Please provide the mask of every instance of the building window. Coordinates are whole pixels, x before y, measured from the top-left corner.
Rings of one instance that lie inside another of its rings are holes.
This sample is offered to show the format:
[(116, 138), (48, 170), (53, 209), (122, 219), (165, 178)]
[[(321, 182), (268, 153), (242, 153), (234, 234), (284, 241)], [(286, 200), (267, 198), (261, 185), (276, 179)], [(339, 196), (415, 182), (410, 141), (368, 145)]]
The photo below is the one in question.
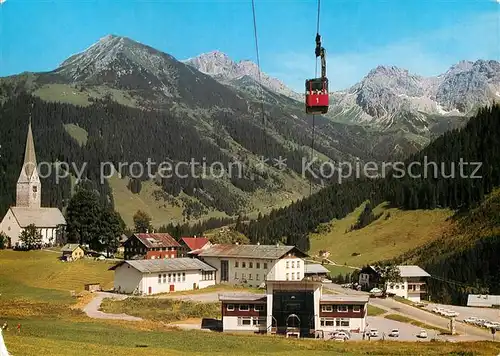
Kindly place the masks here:
[(162, 282), (162, 276), (160, 273), (158, 276), (158, 284), (161, 284)]
[(239, 305), (239, 311), (249, 311), (249, 305), (247, 304), (243, 304)]
[(288, 270), (289, 266), (289, 261), (286, 261), (286, 267)]
[(350, 325), (350, 319), (348, 318), (342, 318), (340, 321), (340, 326), (345, 327), (349, 327)]
[(263, 263), (263, 268), (266, 269), (268, 268), (268, 264), (267, 263)]
[(236, 271), (235, 274), (234, 278), (237, 279), (238, 279), (238, 275)]
[(226, 308), (228, 312), (229, 311), (234, 311), (234, 304), (227, 304)]
[(177, 282), (180, 282), (181, 280), (181, 275), (179, 272), (177, 275)]
[(396, 285), (396, 289), (399, 289), (400, 286), (398, 285)]
[(252, 280), (252, 274), (249, 274), (249, 280)]
[(182, 274), (182, 281), (185, 282), (186, 278), (184, 271)]
[(163, 283), (166, 283), (166, 274), (163, 274)]
[(293, 271), (291, 274), (291, 279), (294, 280), (295, 278), (295, 274)]
[(296, 273), (297, 277), (297, 280), (300, 280), (300, 272), (298, 272)]
[(246, 263), (244, 262), (242, 262), (242, 268), (246, 268)]
[(256, 268), (259, 269), (260, 268), (260, 264), (258, 261), (256, 264)]
[(235, 261), (235, 268), (238, 268), (239, 266), (239, 262), (237, 261)]
[(238, 320), (238, 325), (241, 326), (251, 326), (252, 324), (252, 318), (250, 317), (239, 317)]
[(328, 326), (333, 327), (334, 325), (334, 319), (332, 318), (321, 318), (320, 321), (320, 325), (323, 326)]
[(360, 312), (361, 310), (360, 306), (359, 305), (355, 305), (354, 307), (353, 305), (353, 312)]
[(289, 280), (289, 273), (286, 273), (286, 280)]
[(33, 192), (36, 193), (37, 191), (37, 186), (33, 186)]
[(257, 311), (263, 311), (264, 309), (264, 305), (262, 304), (258, 304), (254, 305), (254, 310)]
[(322, 307), (321, 311), (324, 312), (333, 312), (333, 306), (331, 305), (323, 305), (320, 307)]
[(294, 268), (295, 268), (295, 261), (292, 261), (292, 263), (291, 267)]
[(347, 305), (338, 305), (337, 308), (337, 312), (348, 312), (348, 308)]
[(300, 261), (297, 261), (297, 266), (296, 264), (297, 268), (300, 268)]
[(249, 262), (249, 268), (253, 268), (253, 262)]
[(246, 278), (246, 274), (244, 273), (242, 273), (242, 279), (245, 279)]
[(260, 278), (259, 274), (256, 274), (256, 280), (260, 280)]
[(168, 281), (169, 283), (173, 280), (171, 280), (171, 275), (169, 272), (168, 277)]

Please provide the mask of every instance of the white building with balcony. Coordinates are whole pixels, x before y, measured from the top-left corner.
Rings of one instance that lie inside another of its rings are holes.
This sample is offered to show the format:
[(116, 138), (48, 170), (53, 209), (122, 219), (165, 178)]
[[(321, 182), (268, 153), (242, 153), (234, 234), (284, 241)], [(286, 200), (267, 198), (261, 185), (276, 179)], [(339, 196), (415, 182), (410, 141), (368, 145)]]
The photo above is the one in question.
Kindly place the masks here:
[(427, 294), (426, 279), (431, 275), (418, 266), (414, 265), (402, 265), (396, 267), (399, 269), (401, 280), (397, 282), (387, 282), (387, 292), (414, 302), (418, 302), (425, 298)]

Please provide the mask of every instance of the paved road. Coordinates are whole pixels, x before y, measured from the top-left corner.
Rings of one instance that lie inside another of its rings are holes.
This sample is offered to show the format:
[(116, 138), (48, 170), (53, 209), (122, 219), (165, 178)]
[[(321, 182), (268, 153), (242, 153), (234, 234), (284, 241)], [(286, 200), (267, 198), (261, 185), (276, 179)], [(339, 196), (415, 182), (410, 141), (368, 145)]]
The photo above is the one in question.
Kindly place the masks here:
[(90, 318), (103, 319), (110, 319), (132, 321), (141, 321), (142, 319), (137, 317), (131, 316), (124, 314), (110, 314), (99, 311), (99, 308), (103, 299), (110, 298), (120, 300), (126, 299), (128, 297), (124, 295), (102, 292), (97, 292), (95, 296), (90, 303), (85, 306), (83, 310)]
[[(409, 305), (396, 301), (391, 298), (382, 299), (376, 298), (370, 298), (370, 304), (388, 310), (392, 313), (403, 315), (418, 321), (437, 327), (444, 329), (449, 329), (449, 319)], [(463, 336), (459, 338), (466, 340), (493, 340), (490, 332), (462, 323), (456, 322), (456, 331)], [(339, 285), (331, 283), (333, 284), (324, 284), (324, 287), (342, 293), (347, 294), (358, 295), (362, 294), (367, 295), (368, 293), (346, 288), (343, 288)]]
[[(204, 293), (188, 295), (182, 294), (184, 295), (163, 295), (155, 297), (155, 298), (164, 299), (174, 299), (190, 301), (202, 303), (206, 303), (219, 302), (219, 294), (223, 294), (223, 292), (206, 292), (208, 293)], [(242, 293), (245, 294), (249, 294), (247, 293)]]

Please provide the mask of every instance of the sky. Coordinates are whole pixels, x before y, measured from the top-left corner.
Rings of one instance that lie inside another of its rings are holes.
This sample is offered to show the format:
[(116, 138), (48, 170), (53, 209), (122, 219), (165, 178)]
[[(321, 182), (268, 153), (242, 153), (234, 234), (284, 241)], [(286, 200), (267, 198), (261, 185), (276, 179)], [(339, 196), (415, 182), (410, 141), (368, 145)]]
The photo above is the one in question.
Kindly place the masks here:
[[(0, 0), (0, 52), (0, 77), (27, 71), (48, 71), (54, 69), (69, 56), (85, 49), (108, 34), (125, 36), (168, 53), (181, 60), (214, 50), (224, 52), (236, 61), (248, 59), (256, 62), (256, 55), (251, 0), (151, 0), (147, 1), (61, 0)], [(338, 90), (347, 88), (362, 79), (370, 70), (379, 65), (393, 65), (405, 68), (416, 74), (428, 76), (440, 74), (461, 60), (493, 59), (500, 60), (500, 0), (321, 0), (320, 32), (327, 55), (327, 72), (331, 89)], [(261, 69), (266, 73), (276, 77), (295, 90), (302, 91), (305, 79), (315, 77), (315, 58), (314, 54), (317, 11), (317, 0), (255, 0), (256, 21)]]

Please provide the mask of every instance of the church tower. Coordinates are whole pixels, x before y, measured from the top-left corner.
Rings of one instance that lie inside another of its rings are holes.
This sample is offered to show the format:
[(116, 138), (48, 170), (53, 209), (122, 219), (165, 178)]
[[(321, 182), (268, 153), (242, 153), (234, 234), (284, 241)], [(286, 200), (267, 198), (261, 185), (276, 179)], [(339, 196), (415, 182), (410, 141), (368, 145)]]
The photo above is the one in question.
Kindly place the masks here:
[(31, 125), (31, 118), (30, 118), (26, 143), (24, 161), (17, 184), (16, 195), (16, 207), (33, 208), (41, 208), (41, 184), (37, 169), (35, 150)]

